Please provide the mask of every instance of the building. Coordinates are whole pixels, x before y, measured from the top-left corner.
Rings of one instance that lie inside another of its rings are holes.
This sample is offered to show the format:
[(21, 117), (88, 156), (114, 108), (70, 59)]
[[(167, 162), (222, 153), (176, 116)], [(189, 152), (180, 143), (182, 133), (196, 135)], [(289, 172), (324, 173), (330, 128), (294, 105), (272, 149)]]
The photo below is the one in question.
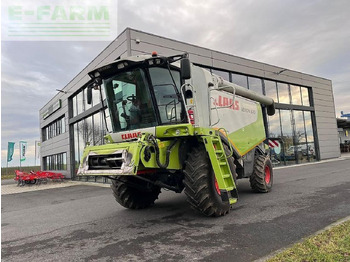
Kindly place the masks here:
[[(103, 107), (99, 97), (98, 92), (94, 92), (92, 106), (86, 103), (86, 84), (89, 80), (88, 72), (104, 63), (112, 61), (120, 57), (143, 54), (149, 54), (153, 51), (157, 51), (161, 55), (173, 55), (188, 52), (192, 62), (206, 68), (228, 80), (240, 85), (271, 97), (276, 101), (276, 115), (267, 118), (267, 131), (269, 138), (278, 140), (282, 146), (282, 150), (271, 150), (274, 165), (287, 165), (340, 157), (338, 132), (334, 104), (332, 85), (330, 80), (243, 58), (185, 43), (132, 29), (127, 28), (73, 79), (55, 96), (40, 110), (42, 170), (64, 170), (68, 177), (74, 178), (79, 160), (86, 143), (95, 144), (103, 143), (105, 133)], [(89, 179), (95, 180), (93, 176)]]

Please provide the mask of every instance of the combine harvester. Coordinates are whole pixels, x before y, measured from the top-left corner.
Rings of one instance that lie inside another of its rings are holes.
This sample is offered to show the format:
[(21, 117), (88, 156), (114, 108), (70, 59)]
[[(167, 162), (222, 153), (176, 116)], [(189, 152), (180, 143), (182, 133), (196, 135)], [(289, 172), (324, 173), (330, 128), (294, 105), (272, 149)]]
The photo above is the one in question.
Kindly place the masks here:
[(208, 216), (222, 216), (228, 214), (232, 205), (238, 201), (236, 179), (249, 178), (252, 189), (257, 192), (267, 192), (271, 190), (273, 179), (272, 164), (265, 151), (263, 142), (266, 138), (262, 110), (267, 110), (268, 115), (274, 115), (274, 100), (224, 80), (220, 77), (212, 74), (207, 70), (191, 64), (187, 54), (167, 57), (161, 56), (154, 52), (150, 55), (135, 56), (117, 60), (94, 70), (88, 74), (92, 79), (87, 86), (87, 101), (91, 104), (93, 88), (106, 95), (105, 101), (109, 114), (105, 113), (106, 127), (111, 126), (105, 138), (107, 144), (96, 146), (87, 146), (84, 151), (78, 172), (80, 176), (94, 175), (107, 177), (112, 180), (112, 189), (117, 202), (126, 208), (140, 209), (152, 206), (163, 188), (179, 193), (184, 190), (190, 205), (195, 209)]

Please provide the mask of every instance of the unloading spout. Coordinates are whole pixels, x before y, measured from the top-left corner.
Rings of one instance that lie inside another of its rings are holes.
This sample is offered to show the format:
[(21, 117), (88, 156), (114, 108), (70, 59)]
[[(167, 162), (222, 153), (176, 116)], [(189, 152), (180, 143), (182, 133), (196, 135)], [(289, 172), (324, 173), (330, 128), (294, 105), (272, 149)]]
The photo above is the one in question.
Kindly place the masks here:
[(216, 80), (218, 84), (218, 88), (219, 88), (228, 92), (232, 93), (234, 88), (236, 94), (243, 97), (256, 101), (266, 106), (268, 115), (274, 115), (275, 111), (274, 100), (271, 98), (257, 93), (248, 89), (235, 84), (225, 80), (221, 77), (213, 74), (214, 81)]

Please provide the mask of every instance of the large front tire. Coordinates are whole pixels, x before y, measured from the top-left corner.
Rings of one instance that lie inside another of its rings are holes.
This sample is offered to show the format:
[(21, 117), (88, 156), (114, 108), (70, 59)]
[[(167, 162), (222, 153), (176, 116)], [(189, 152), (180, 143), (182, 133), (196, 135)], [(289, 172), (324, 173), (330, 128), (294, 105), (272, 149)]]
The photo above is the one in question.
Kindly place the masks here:
[(273, 174), (272, 163), (269, 157), (264, 155), (259, 155), (256, 159), (255, 161), (253, 174), (250, 177), (250, 185), (254, 192), (265, 193), (269, 192), (272, 188), (273, 182)]
[(184, 173), (185, 175), (184, 183), (185, 187), (185, 193), (187, 197), (187, 200), (192, 207), (207, 216), (223, 216), (229, 213), (230, 209), (230, 203), (227, 201), (223, 201), (219, 194), (220, 192), (217, 186), (215, 176), (207, 153), (203, 145), (194, 148), (188, 155), (185, 165)]
[(155, 200), (157, 199), (160, 192), (160, 188), (156, 186), (148, 185), (148, 183), (137, 178), (129, 176), (119, 176), (116, 180), (112, 180), (112, 184), (111, 187), (115, 198), (117, 202), (121, 205), (126, 208), (133, 209), (143, 209), (154, 205)]

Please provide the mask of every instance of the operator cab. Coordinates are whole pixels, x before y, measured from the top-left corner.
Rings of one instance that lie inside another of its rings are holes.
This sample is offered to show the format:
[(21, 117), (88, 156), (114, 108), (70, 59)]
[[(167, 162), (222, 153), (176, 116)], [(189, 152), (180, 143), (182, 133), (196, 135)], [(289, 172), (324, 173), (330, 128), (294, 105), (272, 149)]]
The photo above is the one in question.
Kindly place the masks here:
[[(104, 88), (107, 104), (109, 111), (110, 117), (106, 119), (107, 125), (113, 128), (108, 131), (114, 133), (164, 125), (187, 123), (187, 116), (180, 92), (184, 77), (180, 76), (184, 73), (186, 80), (190, 75), (189, 68), (182, 74), (180, 67), (172, 65), (172, 63), (181, 59), (186, 61), (186, 55), (167, 57), (161, 57), (154, 53), (150, 56), (140, 56), (128, 58), (127, 60), (118, 60), (94, 70), (88, 74), (93, 80), (92, 84), (88, 87), (88, 103), (91, 97), (92, 87), (99, 89)], [(181, 61), (181, 65), (187, 64)]]

